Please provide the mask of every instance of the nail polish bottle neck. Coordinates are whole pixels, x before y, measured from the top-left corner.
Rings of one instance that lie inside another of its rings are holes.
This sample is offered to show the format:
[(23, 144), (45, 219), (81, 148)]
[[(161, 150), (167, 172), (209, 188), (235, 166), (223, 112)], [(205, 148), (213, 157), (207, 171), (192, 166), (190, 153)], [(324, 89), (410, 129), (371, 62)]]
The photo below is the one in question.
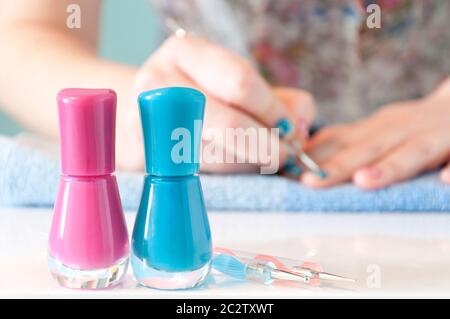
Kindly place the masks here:
[(175, 181), (179, 180), (183, 180), (193, 178), (198, 178), (198, 173), (185, 175), (169, 176), (164, 176), (148, 174), (146, 172), (145, 177), (146, 179), (159, 180)]
[(61, 175), (63, 179), (78, 180), (89, 180), (106, 179), (110, 177), (115, 176), (114, 173), (102, 174), (83, 175), (73, 174), (66, 174), (62, 173)]

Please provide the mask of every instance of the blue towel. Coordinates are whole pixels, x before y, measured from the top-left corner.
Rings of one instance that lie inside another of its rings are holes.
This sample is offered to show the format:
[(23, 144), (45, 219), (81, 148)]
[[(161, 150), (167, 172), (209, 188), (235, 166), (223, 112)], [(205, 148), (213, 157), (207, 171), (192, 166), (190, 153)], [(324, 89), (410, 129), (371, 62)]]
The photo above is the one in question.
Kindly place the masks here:
[[(279, 176), (241, 175), (201, 175), (207, 209), (212, 210), (271, 211), (302, 211), (309, 212), (344, 211), (344, 212), (419, 211), (450, 212), (450, 187), (442, 184), (435, 172), (385, 189), (371, 192), (358, 190), (350, 184), (346, 184), (323, 190), (314, 190), (306, 188), (298, 183)], [(52, 206), (59, 182), (60, 168), (58, 157), (17, 140), (0, 137), (0, 205), (33, 206)], [(143, 178), (141, 174), (128, 174), (117, 172), (123, 206), (128, 209), (136, 210), (139, 202)]]

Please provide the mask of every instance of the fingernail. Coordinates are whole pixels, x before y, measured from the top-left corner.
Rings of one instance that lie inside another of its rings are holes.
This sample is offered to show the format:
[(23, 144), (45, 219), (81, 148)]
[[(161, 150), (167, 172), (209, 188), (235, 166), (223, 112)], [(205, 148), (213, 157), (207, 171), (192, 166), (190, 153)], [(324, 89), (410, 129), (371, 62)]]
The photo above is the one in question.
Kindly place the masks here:
[(446, 168), (441, 171), (441, 177), (445, 182), (450, 183), (450, 168)]
[(325, 171), (321, 169), (318, 173), (318, 176), (322, 179), (326, 179), (328, 177), (328, 173)]
[(308, 171), (302, 175), (302, 182), (310, 186), (316, 185), (322, 181), (322, 179), (313, 173)]
[(302, 174), (303, 170), (301, 166), (298, 165), (294, 156), (289, 156), (282, 170), (283, 171), (292, 175), (298, 177)]
[(371, 167), (369, 168), (365, 168), (360, 171), (367, 176), (372, 179), (377, 179), (381, 177), (382, 175), (382, 170), (379, 168), (375, 167)]
[(301, 138), (306, 140), (307, 139), (309, 138), (309, 131), (308, 127), (306, 123), (302, 117), (299, 117), (297, 121), (297, 130), (298, 134)]
[(276, 128), (280, 129), (279, 130), (279, 134), (280, 138), (282, 138), (290, 134), (294, 129), (294, 125), (289, 119), (283, 118), (276, 123)]

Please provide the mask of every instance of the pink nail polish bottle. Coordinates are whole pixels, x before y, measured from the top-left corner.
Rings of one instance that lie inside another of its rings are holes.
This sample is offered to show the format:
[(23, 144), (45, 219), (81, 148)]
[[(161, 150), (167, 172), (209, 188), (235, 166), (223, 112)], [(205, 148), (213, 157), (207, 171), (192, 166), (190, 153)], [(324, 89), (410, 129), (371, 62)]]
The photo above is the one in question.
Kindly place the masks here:
[(111, 89), (64, 89), (58, 93), (57, 99), (59, 115), (62, 173), (58, 192), (54, 207), (54, 214), (49, 239), (49, 254), (48, 261), (50, 270), (53, 276), (63, 286), (71, 288), (104, 288), (118, 283), (126, 272), (128, 264), (129, 246), (128, 236), (116, 178), (113, 174), (115, 170), (115, 137), (116, 93)]

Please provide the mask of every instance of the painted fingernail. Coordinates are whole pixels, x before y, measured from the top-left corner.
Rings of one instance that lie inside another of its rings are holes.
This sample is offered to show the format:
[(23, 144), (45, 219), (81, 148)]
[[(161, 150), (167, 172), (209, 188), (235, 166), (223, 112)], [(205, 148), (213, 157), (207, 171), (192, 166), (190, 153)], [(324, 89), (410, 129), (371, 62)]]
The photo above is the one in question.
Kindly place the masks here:
[(302, 167), (298, 165), (294, 156), (289, 156), (282, 170), (283, 171), (289, 174), (297, 177), (301, 175), (303, 171)]
[(280, 129), (279, 130), (279, 135), (281, 139), (291, 133), (294, 129), (294, 125), (289, 119), (283, 118), (276, 123), (276, 128)]
[(328, 177), (328, 173), (325, 171), (321, 169), (322, 170), (318, 171), (317, 175), (318, 173), (318, 175), (322, 180), (327, 178)]
[(309, 138), (309, 129), (306, 123), (303, 119), (304, 118), (299, 117), (297, 121), (297, 131), (299, 136), (305, 140)]

